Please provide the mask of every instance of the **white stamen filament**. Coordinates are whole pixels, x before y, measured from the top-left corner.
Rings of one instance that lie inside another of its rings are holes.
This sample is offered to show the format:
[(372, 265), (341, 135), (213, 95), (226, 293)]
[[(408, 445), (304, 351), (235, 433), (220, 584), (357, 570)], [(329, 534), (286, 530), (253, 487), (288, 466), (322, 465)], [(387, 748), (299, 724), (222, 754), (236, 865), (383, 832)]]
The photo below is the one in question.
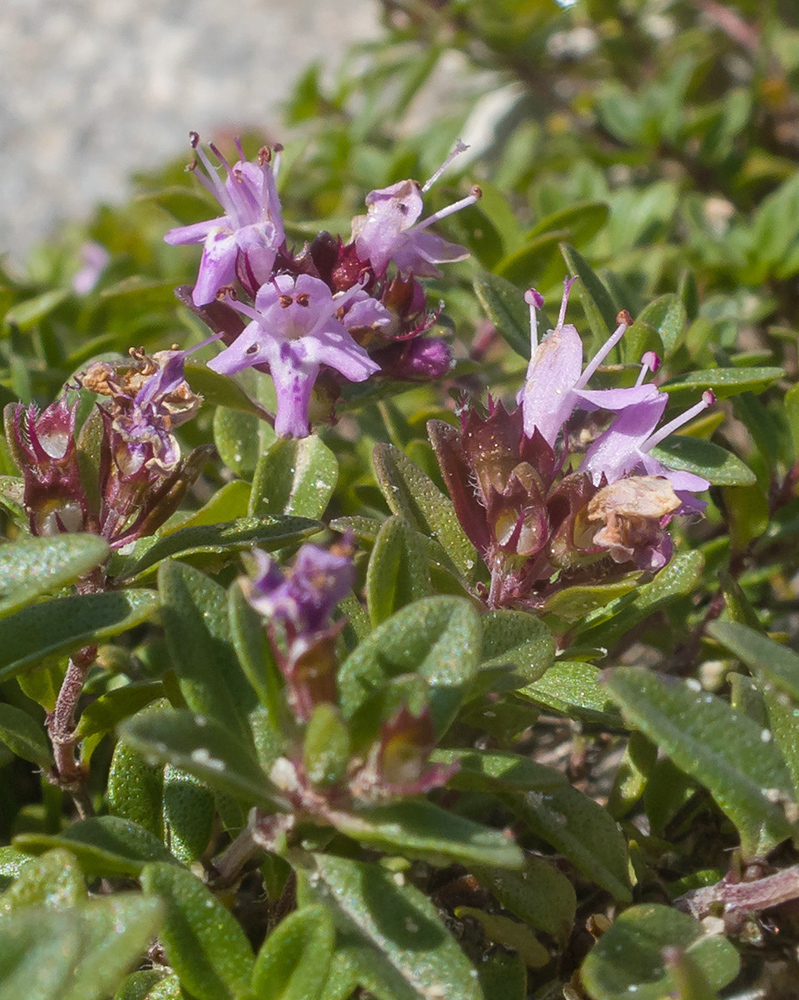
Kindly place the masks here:
[(641, 451), (648, 452), (677, 429), (687, 423), (706, 409), (715, 402), (715, 396), (712, 391), (706, 391), (699, 402), (652, 434), (641, 447)]
[(434, 213), (412, 227), (414, 232), (418, 232), (443, 219), (459, 211), (476, 203), (483, 194), (478, 187), (474, 187), (470, 195)]
[(564, 325), (571, 287), (578, 280), (576, 276), (574, 277), (567, 277), (564, 282), (564, 292), (560, 308), (557, 325), (558, 327), (562, 327)]
[(434, 184), (456, 157), (466, 151), (469, 147), (460, 140), (458, 140), (453, 149), (442, 164), (426, 182), (421, 189), (421, 193), (426, 193), (429, 188)]
[(535, 353), (538, 345), (538, 309), (542, 306), (543, 302), (541, 295), (534, 289), (529, 289), (524, 296), (525, 302), (529, 305), (530, 327), (531, 355), (531, 360)]
[(589, 363), (584, 370), (582, 375), (575, 385), (575, 389), (583, 389), (591, 377), (597, 370), (610, 352), (622, 338), (628, 328), (629, 324), (625, 322), (622, 322)]
[(645, 352), (641, 360), (641, 368), (635, 384), (635, 388), (641, 386), (645, 378), (650, 371), (654, 373), (660, 368), (661, 361), (658, 355), (654, 352)]

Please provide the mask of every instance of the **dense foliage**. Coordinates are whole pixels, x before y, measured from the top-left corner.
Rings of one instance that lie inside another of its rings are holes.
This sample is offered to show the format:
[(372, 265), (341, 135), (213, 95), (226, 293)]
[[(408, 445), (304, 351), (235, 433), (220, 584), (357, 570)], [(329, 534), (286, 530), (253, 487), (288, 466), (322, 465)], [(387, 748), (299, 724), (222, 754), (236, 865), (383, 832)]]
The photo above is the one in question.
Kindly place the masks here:
[[(1, 283), (0, 385), (7, 435), (0, 447), (0, 837), (0, 997), (36, 1000), (471, 1000), (795, 997), (799, 885), (799, 492), (799, 14), (790, 3), (582, 0), (564, 9), (550, 0), (384, 0), (385, 38), (354, 53), (333, 86), (310, 68), (285, 107), (285, 136), (192, 137), (191, 161), (138, 180), (139, 195), (36, 251), (24, 276), (9, 267)], [(464, 152), (457, 141), (483, 122), (483, 143)]]

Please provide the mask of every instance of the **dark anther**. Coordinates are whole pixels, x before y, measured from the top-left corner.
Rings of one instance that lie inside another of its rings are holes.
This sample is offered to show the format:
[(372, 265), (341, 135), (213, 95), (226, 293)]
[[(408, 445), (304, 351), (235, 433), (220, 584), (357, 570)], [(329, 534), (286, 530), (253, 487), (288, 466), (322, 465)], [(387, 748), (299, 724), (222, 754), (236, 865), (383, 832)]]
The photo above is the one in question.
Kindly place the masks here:
[(297, 304), (301, 306), (308, 307), (309, 305), (309, 293), (303, 292), (304, 293), (299, 293), (295, 296)]
[(293, 301), (293, 297), (291, 295), (281, 294), (278, 299), (279, 305), (283, 308), (287, 308), (291, 305)]

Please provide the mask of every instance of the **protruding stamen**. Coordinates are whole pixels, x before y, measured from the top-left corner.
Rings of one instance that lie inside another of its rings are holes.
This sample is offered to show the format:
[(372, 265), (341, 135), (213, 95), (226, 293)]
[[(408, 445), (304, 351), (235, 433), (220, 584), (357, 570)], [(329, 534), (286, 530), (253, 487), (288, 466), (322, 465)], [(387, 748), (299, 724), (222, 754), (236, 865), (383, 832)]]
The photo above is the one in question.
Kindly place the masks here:
[(474, 185), (471, 190), (470, 195), (448, 206), (429, 216), (413, 227), (413, 231), (417, 232), (459, 211), (476, 203), (482, 196), (482, 192), (479, 186)]
[(524, 299), (529, 306), (530, 322), (531, 352), (531, 358), (538, 346), (538, 320), (537, 311), (543, 307), (544, 301), (543, 296), (536, 290), (532, 288), (525, 292)]
[(421, 189), (424, 194), (434, 184), (456, 157), (466, 151), (469, 147), (460, 140), (458, 140), (453, 149), (442, 164), (426, 182)]
[(562, 327), (564, 324), (571, 289), (574, 283), (578, 280), (576, 276), (574, 277), (567, 277), (564, 282), (564, 291), (560, 308), (557, 325), (558, 327)]
[[(629, 326), (627, 322), (623, 320), (617, 328), (585, 368), (582, 375), (574, 387), (580, 389), (584, 387), (590, 378), (597, 370), (613, 348), (615, 347), (622, 338)], [(620, 317), (630, 318), (628, 313), (619, 313)]]
[(651, 435), (640, 450), (647, 452), (656, 446), (677, 429), (693, 419), (715, 402), (715, 395), (710, 389), (703, 393), (701, 400), (682, 414), (674, 419)]
[(650, 351), (645, 353), (642, 357), (641, 362), (641, 368), (635, 384), (636, 388), (643, 384), (644, 380), (649, 372), (654, 373), (658, 371), (662, 363), (660, 357), (654, 352)]

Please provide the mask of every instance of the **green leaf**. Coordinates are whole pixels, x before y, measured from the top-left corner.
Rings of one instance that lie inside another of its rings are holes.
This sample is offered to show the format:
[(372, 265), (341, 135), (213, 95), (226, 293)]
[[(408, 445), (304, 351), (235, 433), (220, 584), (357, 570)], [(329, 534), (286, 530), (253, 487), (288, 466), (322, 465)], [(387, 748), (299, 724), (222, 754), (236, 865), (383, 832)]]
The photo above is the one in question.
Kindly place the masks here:
[(130, 580), (147, 576), (168, 559), (227, 554), (232, 555), (255, 545), (267, 551), (272, 551), (301, 540), (321, 530), (318, 522), (302, 517), (248, 517), (220, 524), (208, 524), (181, 528), (164, 534), (150, 546), (140, 560), (124, 573), (124, 578)]
[(411, 986), (378, 950), (362, 943), (353, 935), (346, 937), (340, 934), (331, 965), (322, 1000), (350, 1000), (359, 985), (377, 1000), (420, 1000), (420, 994)]
[(517, 286), (505, 278), (488, 272), (480, 272), (474, 280), (475, 293), (484, 310), (500, 334), (514, 351), (524, 358), (529, 359), (531, 351), (529, 309), (524, 300), (523, 294)]
[(479, 665), (481, 637), (480, 618), (466, 599), (439, 596), (424, 599), (404, 608), (381, 625), (349, 656), (340, 669), (338, 678), (342, 710), (348, 719), (374, 693), (392, 678), (409, 673), (418, 673), (430, 686), (430, 709), (437, 732), (445, 732), (457, 713), (467, 688)]
[(184, 864), (190, 865), (200, 857), (208, 847), (211, 837), (215, 808), (214, 797), (196, 777), (171, 765), (167, 765), (164, 770), (163, 789), (163, 825), (171, 853)]
[(33, 863), (33, 858), (11, 846), (0, 846), (0, 891), (6, 888), (17, 878), (26, 866)]
[(250, 485), (240, 480), (235, 480), (222, 486), (203, 507), (181, 522), (173, 529), (162, 529), (159, 536), (163, 538), (175, 531), (204, 526), (218, 525), (223, 522), (232, 522), (243, 519), (247, 516), (250, 493)]
[(545, 708), (579, 720), (617, 727), (623, 724), (618, 710), (599, 681), (601, 670), (589, 663), (578, 661), (557, 660), (542, 678), (522, 690), (519, 694)]
[(528, 973), (523, 961), (518, 954), (510, 953), (503, 950), (483, 955), (479, 969), (480, 984), (486, 1000), (526, 1000), (528, 994), (527, 989)]
[(152, 996), (151, 990), (163, 981), (165, 977), (163, 971), (159, 969), (147, 969), (135, 972), (125, 977), (114, 995), (113, 1000), (151, 1000)]
[(491, 611), (481, 616), (482, 634), (482, 662), (472, 685), (472, 691), (516, 690), (540, 678), (553, 664), (555, 653), (555, 642), (549, 630), (541, 621), (526, 613), (508, 610)]
[(0, 1000), (60, 1000), (65, 994), (72, 979), (73, 970), (80, 958), (82, 939), (79, 923), (63, 914), (45, 914), (35, 911), (0, 918)]
[(689, 956), (704, 973), (712, 989), (721, 989), (730, 983), (739, 972), (740, 961), (737, 951), (723, 936), (708, 936), (701, 923), (686, 914), (665, 906), (649, 903), (632, 907), (621, 914), (588, 954), (580, 972), (583, 985), (594, 1000), (629, 1000), (632, 995), (638, 1000), (662, 1000), (667, 996), (676, 996), (674, 983), (662, 957), (664, 948), (675, 948)]
[(625, 334), (624, 341), (626, 359), (635, 364), (646, 350), (655, 349), (661, 344), (666, 358), (674, 351), (686, 327), (687, 315), (685, 307), (677, 293), (668, 293), (656, 299), (648, 304)]
[(605, 889), (619, 901), (630, 902), (631, 897), (626, 840), (607, 811), (585, 795), (566, 783), (547, 791), (529, 792), (523, 797), (507, 795), (503, 797), (508, 806), (517, 812), (534, 834), (554, 847), (571, 861), (585, 876)]
[(377, 444), (374, 450), (373, 459), (378, 482), (392, 513), (404, 516), (421, 533), (438, 540), (456, 568), (468, 581), (474, 581), (481, 561), (479, 555), (461, 528), (451, 502), (426, 475), (399, 450), (388, 444)]
[(256, 401), (249, 396), (234, 379), (217, 373), (203, 364), (186, 363), (185, 368), (185, 376), (192, 390), (204, 397), (205, 402), (211, 405), (222, 406), (256, 416), (261, 420), (271, 421), (271, 415)]
[(287, 515), (291, 514), (308, 518), (319, 519), (324, 513), (338, 480), (338, 463), (335, 455), (316, 434), (303, 438), (279, 438), (258, 461), (253, 481), (249, 513), (257, 517)]
[(173, 860), (161, 841), (133, 822), (115, 816), (91, 817), (77, 823), (61, 834), (53, 835), (27, 833), (18, 835), (15, 839), (15, 845), (18, 849), (37, 856), (55, 848), (64, 848), (76, 857), (84, 874), (90, 877), (138, 876), (147, 862)]
[(470, 870), (484, 887), (492, 892), (502, 907), (533, 927), (551, 935), (564, 945), (568, 940), (574, 924), (576, 909), (576, 893), (570, 880), (556, 869), (550, 861), (542, 857), (527, 855), (521, 872), (506, 871), (477, 865), (471, 865)]
[(0, 896), (0, 916), (34, 907), (40, 907), (50, 910), (63, 910), (81, 903), (88, 898), (85, 880), (73, 854), (63, 849), (57, 849), (47, 852), (24, 867), (9, 889)]
[(276, 439), (272, 427), (254, 415), (219, 405), (215, 411), (213, 421), (214, 441), (220, 456), (226, 466), (247, 481), (251, 482), (264, 447), (270, 446)]
[(188, 990), (200, 1000), (236, 1000), (247, 991), (254, 964), (252, 951), (239, 923), (198, 879), (187, 870), (164, 864), (151, 864), (144, 869), (141, 880), (145, 894), (163, 899), (166, 913), (160, 936), (169, 961)]
[[(104, 1000), (115, 987), (123, 975), (138, 959), (155, 935), (162, 917), (162, 908), (157, 902), (130, 893), (105, 899), (95, 899), (80, 909), (79, 916), (84, 939), (81, 960), (75, 972), (71, 989), (63, 995), (63, 1000)], [(72, 914), (63, 914), (68, 920)]]
[(138, 895), (129, 894), (109, 899), (97, 899), (65, 912), (50, 913), (34, 910), (0, 919), (0, 997), (4, 1000), (100, 1000), (108, 996), (154, 936), (161, 916), (161, 906)]
[(159, 598), (155, 592), (147, 590), (128, 590), (123, 593), (115, 592), (82, 595), (59, 599), (31, 606), (0, 620), (0, 683), (47, 657), (71, 652), (88, 644), (98, 644), (152, 618), (159, 608)]
[(268, 711), (271, 724), (275, 730), (279, 729), (283, 713), (282, 678), (262, 619), (247, 601), (239, 585), (235, 582), (231, 587), (228, 595), (230, 628), (232, 640), (242, 669), (262, 704)]
[(453, 911), (458, 918), (470, 917), (480, 925), (487, 940), (493, 943), (515, 951), (529, 968), (539, 969), (548, 964), (550, 960), (550, 953), (538, 940), (532, 930), (527, 926), (501, 914), (487, 912), (475, 907), (459, 906)]
[(606, 203), (594, 200), (578, 202), (570, 205), (541, 219), (530, 232), (530, 237), (554, 231), (566, 229), (571, 230), (566, 238), (574, 242), (582, 241), (587, 242), (601, 230), (609, 216), (609, 208)]
[(181, 711), (167, 711), (152, 715), (140, 715), (124, 723), (120, 730), (121, 738), (150, 759), (171, 764), (192, 774), (224, 793), (266, 806), (271, 806), (270, 792), (271, 786), (258, 764), (251, 746), (243, 743), (219, 721), (181, 709)]
[(725, 486), (750, 486), (757, 482), (753, 471), (735, 455), (709, 441), (684, 435), (671, 435), (650, 451), (652, 456), (671, 469), (690, 472), (708, 479), (712, 485)]
[(56, 591), (80, 578), (105, 561), (110, 551), (105, 540), (90, 534), (65, 534), (52, 537), (30, 537), (0, 546), (0, 617), (27, 606), (44, 594)]
[(328, 703), (320, 703), (315, 706), (306, 729), (303, 747), (303, 767), (310, 783), (317, 787), (330, 787), (339, 783), (345, 776), (351, 757), (350, 735), (337, 707)]
[(228, 601), (226, 591), (200, 571), (177, 562), (166, 562), (159, 569), (159, 588), (163, 598), (162, 620), (172, 665), (179, 679), (181, 691), (190, 709), (215, 719), (246, 742), (252, 741), (248, 715), (256, 703), (255, 694), (243, 674), (232, 641), (228, 616)]
[(110, 808), (114, 814), (138, 825), (160, 840), (163, 836), (162, 819), (163, 769), (148, 762), (141, 753), (120, 740), (115, 746), (107, 781), (107, 797)]
[(773, 367), (760, 368), (719, 368), (693, 371), (672, 377), (658, 387), (670, 395), (669, 405), (680, 407), (697, 402), (705, 390), (712, 389), (718, 401), (746, 392), (761, 393), (775, 381), (785, 376), (784, 369)]
[(707, 629), (708, 633), (751, 669), (754, 675), (762, 678), (799, 701), (799, 655), (790, 649), (770, 639), (751, 628), (735, 622), (717, 621), (709, 624)]
[(9, 705), (0, 703), (0, 739), (17, 756), (37, 764), (46, 772), (52, 764), (52, 757), (49, 745), (42, 728), (27, 712)]
[(124, 719), (133, 715), (150, 703), (165, 696), (164, 687), (162, 681), (139, 681), (117, 688), (99, 697), (84, 709), (76, 727), (75, 736), (81, 740), (111, 731)]
[(610, 647), (638, 623), (677, 598), (690, 593), (700, 580), (704, 565), (704, 557), (700, 551), (691, 551), (676, 557), (658, 574), (652, 582), (642, 586), (586, 617), (583, 624), (575, 630), (582, 644), (591, 645), (594, 641), (597, 645)]
[(562, 243), (561, 252), (571, 275), (580, 278), (578, 286), (581, 302), (593, 334), (603, 343), (617, 326), (616, 318), (618, 313), (610, 294), (603, 283), (580, 253), (567, 243)]
[(437, 750), (432, 753), (430, 759), (432, 763), (445, 764), (457, 763), (460, 769), (448, 782), (449, 786), (460, 790), (473, 791), (547, 791), (567, 784), (565, 776), (560, 772), (534, 762), (526, 757), (503, 751), (485, 751), (471, 749), (467, 750)]
[(609, 604), (616, 599), (636, 589), (640, 581), (641, 574), (636, 572), (627, 575), (621, 580), (609, 584), (581, 585), (571, 586), (556, 592), (545, 602), (545, 612), (553, 614), (567, 622), (577, 622), (590, 613)]
[(466, 957), (443, 925), (433, 904), (419, 891), (407, 883), (399, 884), (392, 874), (379, 866), (321, 854), (298, 854), (292, 861), (308, 875), (297, 888), (300, 905), (313, 900), (329, 907), (338, 926), (345, 931), (357, 931), (361, 938), (377, 950), (410, 989), (404, 996), (427, 1000), (436, 995), (456, 997), (460, 1000), (483, 1000), (475, 971)]
[(429, 801), (411, 800), (352, 813), (340, 813), (333, 820), (338, 829), (357, 840), (381, 850), (423, 860), (442, 867), (454, 862), (466, 865), (479, 864), (503, 868), (520, 868), (523, 863), (523, 856), (518, 846), (501, 832), (473, 822), (455, 813), (443, 810)]
[[(771, 733), (715, 696), (695, 691), (693, 686), (670, 677), (656, 675), (642, 669), (619, 667), (612, 672), (606, 682), (609, 693), (620, 706), (626, 719), (638, 728), (677, 764), (680, 769), (704, 785), (739, 830), (743, 854), (748, 858), (761, 856), (793, 834), (793, 830), (778, 802), (779, 797), (791, 796), (793, 786), (784, 762), (771, 740)], [(730, 754), (731, 739), (735, 746), (735, 755)]]
[(430, 590), (427, 551), (423, 538), (402, 516), (396, 515), (387, 519), (382, 525), (375, 542), (368, 564), (365, 591), (370, 618), (373, 625), (377, 625), (405, 606), (418, 599), (429, 596)]
[(33, 327), (62, 304), (72, 294), (66, 289), (52, 289), (35, 297), (22, 302), (9, 309), (4, 318), (3, 325), (6, 332), (12, 325), (24, 332)]
[[(519, 285), (530, 284), (534, 276), (538, 279), (543, 277), (546, 282), (553, 258), (557, 257), (559, 244), (568, 234), (568, 230), (561, 229), (530, 238), (524, 245), (501, 259), (494, 267), (497, 276), (514, 283), (519, 296)], [(527, 351), (529, 355), (530, 346), (528, 337)]]
[(258, 1000), (319, 1000), (323, 994), (335, 945), (335, 931), (329, 911), (323, 906), (304, 906), (284, 918), (266, 939), (257, 956), (252, 976), (252, 988)]

